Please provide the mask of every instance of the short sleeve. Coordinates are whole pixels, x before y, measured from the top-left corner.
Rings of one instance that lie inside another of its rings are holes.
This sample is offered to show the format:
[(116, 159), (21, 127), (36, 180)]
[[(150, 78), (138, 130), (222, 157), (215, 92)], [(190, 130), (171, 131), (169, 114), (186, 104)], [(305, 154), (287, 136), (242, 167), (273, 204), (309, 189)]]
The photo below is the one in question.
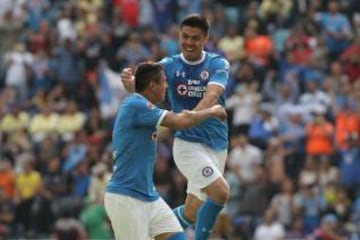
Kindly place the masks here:
[(167, 111), (159, 108), (155, 105), (148, 101), (145, 100), (140, 102), (136, 105), (136, 124), (140, 126), (151, 126), (158, 127), (161, 123), (165, 116)]
[(222, 58), (218, 57), (220, 58), (215, 58), (211, 65), (212, 67), (212, 72), (209, 83), (207, 84), (216, 84), (220, 86), (225, 89), (226, 89), (229, 77), (230, 64), (229, 63), (226, 59)]

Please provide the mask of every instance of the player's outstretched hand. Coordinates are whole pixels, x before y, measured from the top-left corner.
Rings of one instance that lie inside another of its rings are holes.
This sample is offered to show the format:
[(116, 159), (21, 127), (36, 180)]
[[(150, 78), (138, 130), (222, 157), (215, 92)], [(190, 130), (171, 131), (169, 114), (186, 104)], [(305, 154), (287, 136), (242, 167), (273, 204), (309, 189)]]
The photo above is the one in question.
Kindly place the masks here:
[(135, 86), (133, 73), (131, 68), (124, 68), (121, 73), (120, 76), (125, 88), (128, 92), (134, 92)]
[(220, 119), (221, 120), (225, 120), (227, 117), (227, 113), (224, 107), (219, 104), (217, 104), (211, 107), (212, 111), (213, 109), (214, 116)]

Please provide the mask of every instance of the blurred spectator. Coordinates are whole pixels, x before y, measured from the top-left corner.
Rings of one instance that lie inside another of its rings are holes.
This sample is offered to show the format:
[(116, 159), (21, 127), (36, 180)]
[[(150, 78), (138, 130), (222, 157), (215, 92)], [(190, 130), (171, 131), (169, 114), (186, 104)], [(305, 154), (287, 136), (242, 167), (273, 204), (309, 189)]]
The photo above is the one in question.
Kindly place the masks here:
[(32, 95), (40, 89), (42, 89), (46, 91), (50, 90), (53, 84), (52, 77), (53, 73), (50, 65), (50, 59), (46, 51), (42, 49), (41, 49), (36, 52), (34, 59), (34, 62), (32, 66), (33, 73), (32, 86), (31, 91)]
[[(198, 1), (188, 0), (177, 0), (178, 10), (178, 14), (177, 19), (179, 23), (186, 15), (193, 13), (197, 13), (201, 12), (202, 2), (204, 1), (200, 0)], [(173, 54), (168, 54), (171, 55)]]
[(228, 165), (231, 171), (237, 179), (240, 186), (246, 185), (251, 183), (256, 180), (256, 169), (261, 165), (263, 160), (262, 157), (263, 157), (260, 149), (248, 143), (248, 139), (246, 135), (240, 134), (234, 138), (234, 145), (232, 150), (230, 151), (228, 159)]
[(55, 70), (58, 78), (59, 82), (63, 83), (66, 89), (66, 93), (70, 96), (76, 96), (78, 89), (80, 80), (79, 63), (78, 59), (79, 55), (75, 48), (74, 43), (70, 38), (65, 38), (61, 45), (56, 49), (54, 54), (57, 62)]
[(68, 39), (73, 41), (76, 40), (77, 36), (75, 26), (71, 18), (71, 10), (72, 10), (70, 6), (64, 6), (60, 11), (60, 15), (58, 19), (56, 28), (58, 35), (58, 43), (62, 43)]
[(165, 33), (167, 28), (170, 26), (173, 19), (173, 12), (176, 6), (176, 0), (153, 0), (151, 1), (154, 13), (155, 19), (155, 25), (158, 29), (159, 32), (164, 33)]
[(2, 159), (1, 161), (0, 159), (0, 188), (1, 193), (0, 195), (4, 198), (8, 199), (9, 200), (13, 198), (14, 197), (15, 189), (15, 175), (12, 169), (11, 163), (6, 160)]
[(178, 42), (179, 27), (176, 25), (171, 25), (167, 33), (167, 35), (164, 35), (161, 40), (161, 48), (165, 55), (168, 56), (174, 55), (177, 54), (179, 49)]
[(282, 181), (286, 178), (285, 169), (285, 160), (286, 152), (284, 147), (279, 138), (274, 137), (269, 140), (267, 148), (265, 152), (265, 159), (266, 157), (265, 165), (268, 170), (271, 183), (276, 186), (280, 185)]
[(15, 43), (13, 51), (7, 53), (4, 58), (5, 62), (6, 69), (5, 76), (6, 76), (5, 81), (6, 86), (14, 87), (19, 95), (21, 102), (23, 102), (28, 96), (28, 86), (30, 78), (31, 72), (29, 71), (30, 67), (33, 62), (33, 55), (26, 51), (24, 44), (20, 43)]
[(339, 61), (335, 61), (331, 63), (330, 62), (330, 66), (328, 74), (325, 77), (325, 81), (329, 82), (329, 83), (333, 88), (334, 89), (338, 91), (341, 85), (347, 83), (349, 79), (344, 70), (343, 64)]
[(294, 199), (294, 186), (291, 180), (290, 179), (286, 179), (282, 182), (281, 191), (281, 192), (275, 195), (272, 199), (271, 203), (271, 207), (277, 215), (279, 223), (281, 223), (283, 227), (289, 228), (291, 228), (290, 227), (294, 221), (293, 211)]
[(302, 178), (299, 183), (300, 187), (299, 191), (295, 194), (294, 209), (294, 214), (302, 216), (302, 218), (304, 225), (304, 230), (306, 234), (311, 233), (318, 225), (320, 218), (321, 211), (325, 208), (325, 204), (320, 193), (316, 187), (316, 182), (309, 177), (307, 178)]
[(65, 172), (69, 172), (73, 170), (77, 165), (77, 164), (82, 162), (86, 160), (86, 156), (88, 149), (87, 140), (87, 136), (85, 132), (83, 131), (79, 131), (75, 133), (74, 138), (67, 142), (66, 146), (64, 147), (63, 154), (65, 161), (63, 165), (63, 169)]
[(49, 103), (45, 103), (42, 107), (40, 112), (34, 115), (30, 121), (29, 129), (31, 136), (32, 140), (37, 143), (38, 143), (44, 139), (45, 137), (50, 136), (55, 137), (54, 134), (56, 134), (56, 130), (58, 125), (59, 115), (56, 113), (52, 111), (51, 106), (52, 107)]
[(31, 154), (27, 154), (21, 164), (21, 173), (18, 174), (15, 181), (16, 183), (15, 201), (16, 207), (16, 221), (15, 219), (16, 226), (16, 230), (19, 232), (28, 233), (32, 228), (32, 207), (35, 197), (39, 192), (42, 182), (39, 172), (34, 169), (33, 166), (35, 160)]
[(299, 217), (297, 217), (292, 221), (292, 225), (289, 230), (286, 231), (286, 234), (285, 239), (288, 240), (305, 240), (307, 236), (304, 230), (303, 220)]
[(8, 113), (4, 114), (0, 122), (0, 130), (3, 132), (10, 134), (14, 134), (27, 128), (29, 124), (30, 119), (29, 115), (26, 111), (22, 111), (19, 106), (16, 103), (11, 106), (9, 106), (10, 108)]
[(270, 184), (267, 172), (266, 173), (262, 167), (257, 167), (255, 173), (255, 180), (242, 187), (242, 196), (240, 202), (240, 206), (239, 219), (249, 217), (251, 224), (257, 224), (259, 220), (269, 205), (273, 191), (274, 190)]
[(86, 200), (87, 202), (81, 214), (80, 218), (88, 234), (88, 239), (111, 239), (112, 235), (110, 229), (110, 224), (108, 221), (104, 206), (103, 205), (103, 197), (105, 192), (106, 184), (109, 179), (111, 175), (108, 171), (105, 163), (99, 162), (92, 169), (92, 175), (90, 181), (88, 196)]
[(272, 209), (267, 209), (264, 215), (264, 222), (257, 227), (255, 231), (255, 240), (261, 240), (267, 238), (265, 239), (274, 240), (283, 239), (285, 236), (285, 231), (284, 226), (277, 222), (276, 215), (275, 211)]
[(332, 0), (328, 2), (328, 11), (323, 13), (318, 13), (315, 17), (316, 19), (321, 25), (323, 33), (325, 36), (325, 41), (327, 46), (329, 50), (329, 55), (330, 59), (335, 60), (338, 55), (349, 45), (349, 41), (352, 35), (351, 27), (349, 21), (343, 14), (339, 12), (339, 7), (337, 1)]
[(134, 66), (137, 62), (142, 61), (149, 60), (150, 56), (149, 52), (140, 41), (140, 34), (134, 32), (130, 34), (129, 38), (125, 43), (118, 51), (116, 56), (118, 60), (124, 60), (128, 66)]
[(26, 2), (26, 6), (28, 10), (28, 23), (29, 27), (33, 30), (37, 30), (39, 27), (41, 20), (46, 17), (47, 10), (49, 9), (50, 5), (50, 1), (48, 0), (30, 0)]
[(244, 49), (244, 39), (238, 34), (237, 29), (235, 25), (229, 25), (227, 28), (225, 36), (222, 37), (218, 43), (218, 46), (220, 50), (224, 52), (226, 59), (231, 63), (235, 62), (242, 59), (243, 58), (245, 54)]
[(79, 200), (87, 195), (90, 184), (90, 176), (88, 166), (85, 162), (79, 162), (71, 172), (71, 176), (70, 179), (71, 183), (72, 195), (73, 196), (78, 200)]
[(284, 147), (285, 153), (285, 171), (288, 177), (297, 178), (300, 171), (303, 166), (304, 155), (305, 143), (305, 132), (302, 119), (301, 112), (294, 106), (290, 106), (287, 117), (282, 121), (280, 122), (279, 135), (279, 139), (282, 143)]
[(295, 26), (291, 29), (291, 33), (285, 41), (286, 49), (292, 51), (294, 56), (294, 61), (298, 64), (302, 64), (307, 63), (310, 59), (313, 53), (313, 49), (312, 47), (314, 39), (307, 35), (305, 31), (303, 26), (299, 24), (299, 25)]
[(308, 59), (307, 58), (306, 67), (303, 69), (302, 76), (304, 83), (304, 85), (307, 85), (308, 82), (315, 82), (317, 86), (321, 86), (323, 84), (324, 78), (323, 74), (320, 68), (316, 58), (313, 57)]
[(270, 110), (263, 108), (264, 109), (260, 109), (258, 114), (253, 120), (250, 125), (249, 134), (250, 142), (255, 145), (261, 148), (262, 149), (266, 149), (268, 142), (271, 137), (275, 136), (278, 130), (279, 124), (278, 120), (271, 114)]
[(341, 109), (336, 116), (336, 125), (335, 138), (337, 146), (339, 150), (345, 150), (347, 147), (348, 141), (347, 137), (351, 136), (352, 133), (360, 133), (360, 120), (358, 114), (353, 111), (353, 107), (348, 105), (350, 104), (349, 103), (345, 103), (342, 107)]
[(0, 239), (6, 239), (6, 235), (11, 235), (9, 234), (11, 231), (11, 227), (14, 221), (15, 216), (14, 215), (14, 206), (12, 201), (7, 197), (6, 196), (2, 188), (0, 188)]
[(246, 11), (246, 17), (242, 17), (239, 25), (239, 29), (240, 29), (242, 34), (244, 33), (243, 31), (248, 28), (252, 28), (261, 35), (266, 34), (267, 32), (266, 26), (264, 20), (259, 16), (258, 11), (258, 2), (254, 1), (251, 1), (248, 5)]
[(309, 111), (311, 112), (311, 110), (316, 111), (322, 111), (323, 115), (325, 113), (330, 105), (330, 98), (328, 94), (323, 91), (319, 89), (319, 87), (315, 81), (308, 81), (306, 84), (306, 91), (300, 96), (299, 103), (310, 110)]
[(248, 27), (245, 31), (244, 35), (245, 39), (245, 48), (247, 55), (247, 57), (251, 63), (252, 63), (259, 66), (266, 66), (268, 63), (268, 57), (273, 49), (273, 44), (272, 40), (269, 36), (265, 35), (259, 35), (256, 31), (256, 30), (251, 27)]
[(325, 119), (323, 107), (315, 110), (314, 115), (314, 119), (312, 122), (308, 122), (305, 127), (306, 137), (306, 153), (309, 155), (318, 157), (323, 155), (328, 156), (332, 154), (334, 150), (333, 142), (334, 128), (332, 124)]
[(347, 239), (339, 233), (339, 225), (336, 215), (332, 214), (327, 214), (322, 218), (321, 222), (321, 226), (317, 229), (315, 230), (314, 235), (315, 239), (320, 240), (342, 240)]
[(360, 185), (360, 178), (359, 174), (360, 166), (360, 157), (359, 142), (359, 138), (357, 133), (351, 133), (346, 136), (347, 148), (341, 151), (340, 165), (341, 179), (341, 184), (347, 188), (351, 190), (357, 190)]
[(59, 116), (57, 124), (57, 131), (62, 139), (63, 140), (65, 141), (74, 138), (74, 134), (82, 128), (83, 128), (86, 118), (85, 120), (85, 115), (81, 112), (79, 110), (76, 102), (74, 101), (69, 101), (67, 104), (66, 108), (64, 113)]
[(66, 209), (63, 209), (61, 216), (57, 220), (54, 226), (53, 234), (52, 234), (54, 239), (59, 240), (66, 240), (70, 239), (77, 240), (85, 240), (86, 238), (86, 233), (84, 228), (82, 224), (75, 218), (71, 216), (70, 210)]
[(101, 205), (88, 205), (90, 206), (85, 206), (83, 211), (80, 217), (81, 223), (83, 224), (84, 228), (84, 233), (86, 230), (88, 239), (104, 239), (102, 240), (109, 239), (113, 239), (110, 224), (107, 218), (106, 212), (103, 206)]
[(235, 133), (240, 133), (247, 134), (248, 130), (249, 130), (250, 124), (254, 116), (255, 116), (256, 110), (261, 99), (261, 95), (257, 93), (257, 86), (256, 82), (251, 84), (242, 84), (237, 86), (236, 93), (230, 97), (226, 101), (226, 108), (233, 111), (232, 120), (232, 131)]
[(139, 9), (139, 1), (135, 0), (112, 0), (114, 7), (115, 8), (122, 13), (120, 14), (119, 18), (121, 16), (126, 23), (128, 25), (134, 28), (138, 25)]
[(334, 166), (332, 166), (330, 157), (326, 156), (323, 156), (320, 160), (319, 164), (318, 175), (319, 186), (323, 188), (324, 188), (329, 184), (334, 184), (338, 182), (339, 180), (340, 173), (338, 168)]
[(344, 67), (345, 71), (349, 78), (351, 82), (357, 81), (360, 75), (360, 56), (359, 58), (360, 50), (360, 36), (357, 36), (352, 44), (347, 48), (345, 50), (341, 55), (340, 57), (341, 59), (344, 63)]
[(90, 202), (93, 203), (101, 205), (103, 204), (103, 197), (105, 192), (106, 184), (109, 179), (111, 175), (107, 168), (106, 164), (101, 162), (98, 162), (92, 169), (92, 176), (91, 176), (89, 189), (88, 196)]

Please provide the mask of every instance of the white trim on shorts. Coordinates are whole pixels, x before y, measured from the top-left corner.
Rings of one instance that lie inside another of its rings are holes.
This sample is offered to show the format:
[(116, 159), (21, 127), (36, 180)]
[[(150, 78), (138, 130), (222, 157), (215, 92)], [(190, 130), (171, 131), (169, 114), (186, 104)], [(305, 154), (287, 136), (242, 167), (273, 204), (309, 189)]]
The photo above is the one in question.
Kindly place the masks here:
[(227, 157), (227, 149), (222, 151), (216, 151), (201, 143), (197, 143), (185, 141), (179, 138), (175, 138), (173, 146), (173, 150), (174, 160), (176, 165), (179, 170), (186, 178), (188, 182), (187, 189), (187, 193), (191, 193), (197, 197), (201, 200), (206, 201), (206, 195), (201, 189), (205, 188), (211, 184), (219, 178), (223, 176), (226, 161)]
[(106, 192), (105, 195), (104, 203), (106, 211), (111, 223), (116, 240), (148, 240), (154, 238), (159, 235), (164, 233), (183, 232), (183, 230), (174, 213), (161, 197), (155, 201), (147, 202), (128, 196), (119, 194), (110, 193)]

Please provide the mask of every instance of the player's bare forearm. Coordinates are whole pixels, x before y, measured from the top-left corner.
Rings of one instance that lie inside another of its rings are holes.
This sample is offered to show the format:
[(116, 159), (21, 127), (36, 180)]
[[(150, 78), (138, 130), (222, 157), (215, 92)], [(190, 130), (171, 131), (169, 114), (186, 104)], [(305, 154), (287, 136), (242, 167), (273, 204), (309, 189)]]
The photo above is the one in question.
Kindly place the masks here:
[(197, 111), (211, 107), (217, 104), (218, 104), (218, 100), (221, 95), (223, 94), (224, 90), (221, 86), (214, 84), (209, 84), (208, 87), (207, 91), (204, 95), (202, 99), (193, 110)]
[(216, 117), (220, 119), (224, 119), (227, 117), (225, 109), (221, 106), (217, 104), (217, 105), (202, 110), (196, 111), (190, 111), (186, 110), (182, 112), (177, 114), (173, 113), (167, 113), (161, 125), (176, 130), (184, 129), (193, 127), (197, 125), (203, 121), (211, 117)]

